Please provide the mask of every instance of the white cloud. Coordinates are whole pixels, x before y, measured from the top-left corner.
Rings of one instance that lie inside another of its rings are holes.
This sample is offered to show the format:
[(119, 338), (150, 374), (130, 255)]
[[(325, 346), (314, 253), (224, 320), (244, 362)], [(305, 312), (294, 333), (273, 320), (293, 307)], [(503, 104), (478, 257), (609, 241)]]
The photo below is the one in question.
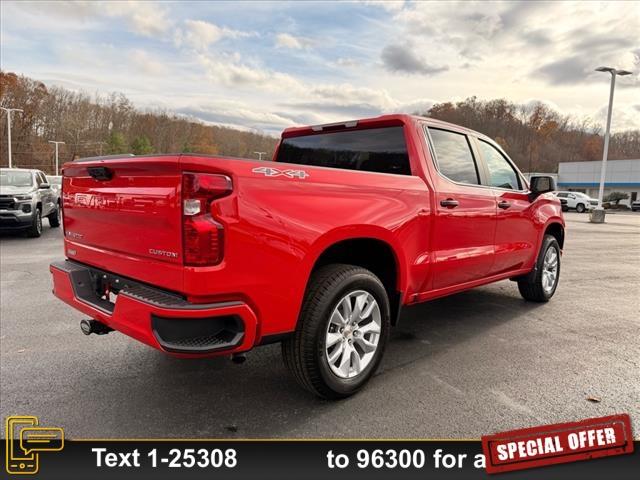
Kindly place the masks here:
[[(128, 30), (135, 34), (150, 37), (161, 37), (169, 34), (172, 24), (167, 10), (163, 5), (148, 1), (113, 1), (101, 2), (85, 0), (75, 1), (41, 1), (5, 2), (10, 9), (14, 8), (27, 14), (25, 28), (35, 28), (39, 26), (47, 30), (84, 30), (93, 28), (101, 20), (111, 22), (118, 20), (122, 22)], [(5, 4), (3, 4), (3, 15), (5, 12)], [(38, 21), (38, 17), (45, 22)]]
[(235, 38), (248, 37), (256, 34), (253, 33), (240, 31), (218, 26), (209, 22), (198, 20), (185, 20), (183, 29), (178, 29), (174, 37), (174, 41), (177, 47), (186, 46), (199, 51), (206, 51), (211, 45), (216, 43), (223, 38)]
[(180, 109), (180, 113), (193, 116), (207, 122), (232, 126), (237, 127), (264, 130), (280, 130), (295, 123), (295, 121), (290, 117), (270, 112), (258, 110), (254, 107), (238, 101), (220, 100), (222, 101), (210, 101), (199, 103), (195, 106), (190, 106)]
[(148, 75), (166, 75), (168, 72), (168, 67), (158, 59), (155, 58), (145, 51), (140, 49), (136, 49), (130, 52), (129, 57), (133, 66), (141, 72)]
[(378, 7), (382, 8), (387, 11), (392, 12), (397, 12), (403, 9), (406, 4), (405, 0), (365, 0), (361, 1), (366, 5)]
[(344, 67), (348, 68), (355, 67), (360, 65), (359, 61), (353, 58), (345, 57), (339, 57), (335, 62), (336, 65), (340, 67)]
[(309, 39), (301, 37), (296, 37), (290, 34), (286, 33), (281, 33), (276, 35), (276, 47), (280, 48), (297, 49), (301, 49), (308, 48), (312, 43)]
[[(640, 129), (640, 114), (637, 109), (637, 105), (621, 104), (618, 103), (614, 105), (612, 113), (611, 128), (612, 132), (617, 132), (629, 130), (636, 130)], [(603, 104), (595, 113), (593, 116), (594, 120), (597, 124), (602, 125), (602, 133), (604, 133), (606, 122), (608, 108), (608, 104)]]
[(82, 2), (92, 4), (96, 13), (103, 12), (110, 17), (123, 19), (128, 25), (132, 32), (151, 37), (158, 37), (168, 34), (171, 26), (171, 22), (168, 17), (166, 9), (159, 5), (149, 2), (119, 1), (113, 1), (98, 4), (94, 2)]

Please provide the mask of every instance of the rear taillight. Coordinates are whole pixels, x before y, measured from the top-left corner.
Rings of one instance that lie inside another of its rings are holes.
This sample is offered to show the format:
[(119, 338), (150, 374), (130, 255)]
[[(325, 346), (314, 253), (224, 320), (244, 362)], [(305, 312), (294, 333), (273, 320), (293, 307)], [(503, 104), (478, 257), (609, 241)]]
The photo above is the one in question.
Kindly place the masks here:
[(184, 265), (205, 266), (218, 264), (222, 261), (224, 250), (224, 226), (214, 219), (211, 209), (211, 202), (232, 193), (232, 182), (228, 176), (215, 174), (193, 173), (184, 173), (182, 183), (183, 243)]

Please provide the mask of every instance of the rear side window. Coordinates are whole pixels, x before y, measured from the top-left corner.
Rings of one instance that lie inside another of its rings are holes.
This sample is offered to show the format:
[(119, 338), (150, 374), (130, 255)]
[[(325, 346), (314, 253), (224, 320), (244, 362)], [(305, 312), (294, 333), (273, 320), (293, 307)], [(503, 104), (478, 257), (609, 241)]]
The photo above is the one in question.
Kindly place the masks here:
[(324, 133), (314, 135), (284, 138), (278, 151), (277, 161), (287, 163), (394, 174), (411, 175), (411, 171), (403, 127), (391, 127)]
[(460, 183), (476, 185), (480, 183), (477, 167), (466, 135), (450, 131), (433, 128), (429, 127), (428, 130), (432, 140), (436, 155), (438, 169), (445, 176), (451, 180)]
[(518, 175), (512, 166), (502, 154), (493, 146), (481, 140), (479, 142), (481, 154), (485, 161), (489, 171), (490, 177), (490, 186), (515, 190), (520, 190), (520, 183)]

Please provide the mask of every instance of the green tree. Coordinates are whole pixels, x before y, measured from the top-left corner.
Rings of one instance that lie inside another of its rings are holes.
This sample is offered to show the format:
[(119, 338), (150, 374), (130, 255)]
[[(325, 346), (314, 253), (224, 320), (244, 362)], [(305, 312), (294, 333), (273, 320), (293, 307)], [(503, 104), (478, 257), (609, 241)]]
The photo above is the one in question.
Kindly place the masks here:
[(625, 200), (629, 198), (629, 194), (622, 192), (615, 192), (615, 191), (607, 195), (603, 200), (603, 201), (608, 202), (615, 202), (615, 205), (618, 205), (620, 200)]
[(143, 135), (144, 136), (139, 136), (134, 139), (131, 145), (131, 149), (135, 155), (143, 155), (153, 153), (154, 149), (151, 143), (147, 137)]
[(119, 132), (112, 132), (109, 137), (107, 143), (107, 154), (116, 154), (127, 153), (128, 150), (126, 144), (125, 138), (123, 134)]

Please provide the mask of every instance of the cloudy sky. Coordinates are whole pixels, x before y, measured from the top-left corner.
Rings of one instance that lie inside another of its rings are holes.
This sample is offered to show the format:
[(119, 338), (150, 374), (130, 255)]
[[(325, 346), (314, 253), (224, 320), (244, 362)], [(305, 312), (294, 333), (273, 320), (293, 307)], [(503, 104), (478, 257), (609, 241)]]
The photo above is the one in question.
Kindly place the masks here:
[(634, 70), (634, 75), (617, 80), (613, 131), (640, 127), (640, 7), (638, 2), (502, 2), (498, 3), (404, 2), (206, 2), (11, 2), (1, 2), (1, 68), (54, 84), (91, 93), (123, 92), (140, 108), (164, 108), (206, 121), (275, 133), (288, 125), (322, 123), (393, 112), (412, 112), (425, 109), (435, 102), (460, 100), (473, 95), (483, 99), (504, 98), (521, 103), (544, 101), (563, 113), (604, 121), (608, 99), (609, 75), (592, 71), (601, 64)]

